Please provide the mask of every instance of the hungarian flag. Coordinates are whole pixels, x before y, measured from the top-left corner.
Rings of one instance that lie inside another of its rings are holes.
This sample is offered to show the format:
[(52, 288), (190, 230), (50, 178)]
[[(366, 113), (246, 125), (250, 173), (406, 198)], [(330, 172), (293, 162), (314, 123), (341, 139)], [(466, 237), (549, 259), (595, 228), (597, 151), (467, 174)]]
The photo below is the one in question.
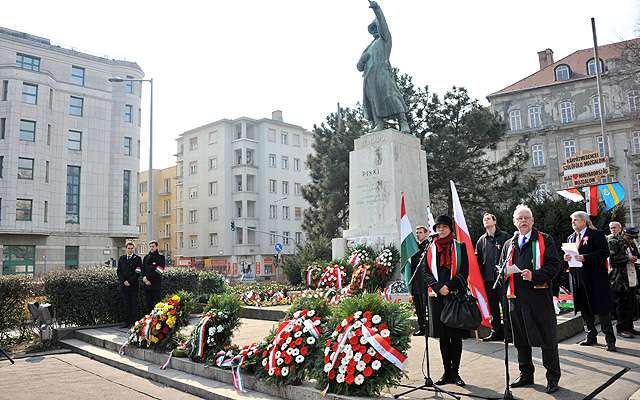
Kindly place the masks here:
[(450, 180), (454, 213), (454, 218), (456, 231), (455, 233), (458, 241), (465, 243), (469, 264), (469, 277), (468, 281), (473, 295), (478, 299), (478, 304), (483, 318), (482, 325), (491, 328), (489, 306), (483, 281), (475, 255), (474, 248), (472, 243), (454, 182)]
[(588, 215), (593, 216), (597, 215), (597, 186), (591, 186), (587, 187), (583, 187), (582, 189), (585, 195), (586, 207), (586, 211)]
[[(419, 251), (419, 249), (411, 225), (407, 216), (405, 208), (404, 196), (402, 193), (401, 210), (401, 264), (404, 278), (408, 291), (411, 292), (409, 282), (412, 276), (410, 261), (411, 257)], [(423, 277), (418, 277), (416, 278), (420, 279)]]
[(584, 197), (577, 188), (571, 188), (566, 190), (557, 191), (557, 194), (570, 200), (575, 202), (579, 202), (584, 200)]

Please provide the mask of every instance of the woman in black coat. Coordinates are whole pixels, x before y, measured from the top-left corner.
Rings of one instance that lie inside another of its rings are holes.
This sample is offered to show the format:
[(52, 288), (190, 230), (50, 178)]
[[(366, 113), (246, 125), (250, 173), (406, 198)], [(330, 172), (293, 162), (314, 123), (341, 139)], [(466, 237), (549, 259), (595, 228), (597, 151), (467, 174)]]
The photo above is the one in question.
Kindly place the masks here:
[(435, 383), (439, 385), (454, 383), (459, 386), (464, 386), (465, 382), (460, 378), (459, 369), (462, 351), (462, 339), (469, 331), (445, 326), (440, 320), (444, 299), (450, 293), (467, 290), (467, 279), (469, 271), (468, 257), (465, 244), (453, 239), (453, 221), (449, 216), (441, 215), (435, 219), (434, 229), (440, 234), (431, 245), (425, 258), (424, 278), (429, 288), (428, 313), (430, 337), (440, 338), (440, 347), (444, 368), (444, 375)]

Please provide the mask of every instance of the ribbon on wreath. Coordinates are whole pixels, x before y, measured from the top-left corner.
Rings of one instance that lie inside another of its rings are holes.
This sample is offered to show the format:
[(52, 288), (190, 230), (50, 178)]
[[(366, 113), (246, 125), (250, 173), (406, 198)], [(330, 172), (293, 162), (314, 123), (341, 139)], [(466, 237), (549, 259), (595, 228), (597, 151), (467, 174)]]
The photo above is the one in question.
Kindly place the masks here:
[[(244, 388), (242, 375), (241, 372), (241, 367), (245, 360), (246, 352), (242, 352), (245, 354), (239, 354), (231, 358), (226, 358), (226, 354), (223, 350), (217, 353), (216, 365), (219, 367), (227, 367), (231, 368), (232, 380), (233, 384), (237, 391), (244, 393), (248, 392)], [(205, 365), (205, 369), (211, 366), (209, 365)], [(237, 362), (237, 365), (234, 364)]]
[(313, 282), (312, 276), (316, 266), (314, 265), (313, 265), (308, 268), (307, 277), (307, 286), (312, 286), (312, 280)]
[[(330, 358), (331, 368), (327, 373), (334, 369), (335, 365), (338, 360), (338, 356), (348, 339), (349, 334), (354, 328), (353, 324), (348, 324), (345, 328), (342, 338), (338, 344), (338, 346), (331, 359)], [(325, 397), (330, 385), (330, 379), (325, 388), (321, 392)]]
[(406, 366), (407, 362), (406, 358), (398, 351), (394, 348), (378, 333), (364, 325), (363, 324), (362, 330), (363, 335), (370, 345), (387, 360), (394, 364), (398, 368), (402, 370)]
[(391, 291), (391, 285), (387, 287), (383, 292), (384, 297), (387, 302), (391, 302), (391, 297), (390, 299)]
[[(366, 273), (368, 269), (368, 264), (363, 264), (354, 271), (354, 277), (358, 277), (356, 279), (357, 279), (356, 283), (358, 283), (360, 288), (364, 287), (366, 277)], [(361, 273), (361, 275), (359, 278), (357, 273)]]
[(339, 265), (335, 265), (327, 268), (324, 272), (320, 279), (321, 282), (325, 278), (328, 282), (333, 276), (337, 282), (338, 291), (342, 289), (342, 280), (340, 267)]
[(388, 266), (381, 265), (381, 260), (382, 256), (387, 254), (386, 251), (384, 251), (377, 257), (376, 262), (376, 264), (380, 273), (382, 279), (385, 279), (388, 271)]
[[(167, 359), (160, 367), (161, 370), (165, 370), (169, 364), (172, 358), (174, 350), (172, 350), (169, 355)], [(182, 343), (178, 345), (178, 349), (183, 350), (187, 347), (187, 344), (186, 343)]]
[(351, 266), (352, 266), (356, 265), (359, 261), (361, 257), (361, 252), (359, 251), (355, 251), (350, 257), (348, 261)]

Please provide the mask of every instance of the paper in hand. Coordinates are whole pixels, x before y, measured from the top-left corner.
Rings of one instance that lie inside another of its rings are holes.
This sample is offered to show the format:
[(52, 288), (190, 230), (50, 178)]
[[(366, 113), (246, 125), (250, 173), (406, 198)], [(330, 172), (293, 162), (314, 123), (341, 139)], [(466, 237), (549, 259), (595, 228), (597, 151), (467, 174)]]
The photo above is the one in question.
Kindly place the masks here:
[(568, 263), (570, 268), (571, 267), (582, 267), (582, 262), (575, 260), (575, 256), (579, 255), (579, 252), (576, 243), (563, 243), (562, 246), (562, 251), (564, 251), (566, 255), (567, 254), (571, 255), (571, 259)]
[(509, 275), (522, 272), (522, 271), (519, 267), (514, 264), (515, 265), (508, 266), (506, 269), (506, 274)]

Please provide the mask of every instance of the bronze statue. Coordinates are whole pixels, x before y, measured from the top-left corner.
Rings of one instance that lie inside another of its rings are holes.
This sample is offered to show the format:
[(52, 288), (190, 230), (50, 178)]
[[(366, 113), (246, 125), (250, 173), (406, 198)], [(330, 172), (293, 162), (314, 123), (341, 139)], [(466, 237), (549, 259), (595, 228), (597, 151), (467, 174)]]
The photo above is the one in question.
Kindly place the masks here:
[(368, 27), (368, 31), (373, 35), (374, 39), (363, 52), (357, 64), (357, 69), (362, 72), (364, 77), (363, 92), (364, 114), (367, 119), (375, 124), (373, 132), (385, 130), (384, 119), (393, 117), (398, 120), (401, 132), (410, 134), (410, 129), (406, 118), (407, 106), (397, 86), (389, 60), (392, 44), (391, 35), (381, 8), (375, 1), (370, 1), (370, 6), (373, 10), (376, 18)]

